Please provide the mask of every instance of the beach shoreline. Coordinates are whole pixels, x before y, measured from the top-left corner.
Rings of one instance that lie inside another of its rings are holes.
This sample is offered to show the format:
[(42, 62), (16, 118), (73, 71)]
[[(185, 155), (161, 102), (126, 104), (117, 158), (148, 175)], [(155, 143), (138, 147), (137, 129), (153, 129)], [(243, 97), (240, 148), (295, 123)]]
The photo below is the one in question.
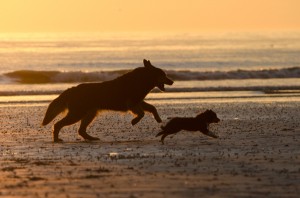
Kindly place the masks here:
[(171, 117), (180, 116), (189, 117), (207, 109), (213, 109), (221, 120), (220, 124), (212, 124), (210, 129), (221, 137), (214, 139), (197, 132), (181, 132), (165, 139), (165, 145), (161, 144), (155, 136), (159, 131), (161, 125), (155, 122), (151, 115), (147, 114), (137, 126), (131, 127), (130, 122), (132, 115), (113, 112), (106, 112), (96, 118), (88, 130), (91, 135), (99, 137), (100, 141), (88, 142), (79, 138), (77, 134), (78, 124), (64, 128), (59, 136), (66, 141), (62, 143), (52, 143), (51, 126), (41, 127), (41, 122), (47, 107), (46, 103), (24, 105), (1, 105), (0, 146), (0, 155), (1, 159), (0, 170), (0, 196), (7, 197), (200, 197), (297, 197), (300, 192), (300, 143), (300, 125), (299, 121), (300, 111), (299, 97), (282, 97), (262, 99), (248, 98), (247, 100), (239, 98), (227, 99), (173, 99), (149, 101), (157, 107), (164, 123)]

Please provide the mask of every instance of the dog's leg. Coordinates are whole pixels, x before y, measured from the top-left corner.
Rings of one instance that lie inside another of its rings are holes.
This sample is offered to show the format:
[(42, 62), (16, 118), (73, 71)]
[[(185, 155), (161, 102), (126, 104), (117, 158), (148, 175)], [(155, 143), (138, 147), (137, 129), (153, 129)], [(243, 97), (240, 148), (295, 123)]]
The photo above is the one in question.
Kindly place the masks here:
[(158, 113), (156, 108), (152, 105), (143, 101), (142, 103), (141, 101), (141, 107), (146, 111), (152, 113), (154, 117), (158, 123), (161, 123), (162, 121)]
[(208, 133), (203, 133), (206, 135), (214, 138), (218, 138), (218, 136), (217, 135), (210, 131), (206, 132)]
[(170, 130), (166, 129), (168, 130), (165, 130), (157, 134), (156, 137), (160, 135), (162, 135), (161, 140), (162, 144), (164, 144), (164, 139), (169, 135), (177, 133), (181, 130), (180, 129)]
[(166, 131), (162, 131), (158, 133), (155, 137), (161, 136), (162, 134), (161, 141), (163, 145), (164, 143), (164, 141), (165, 137), (169, 135)]
[(164, 141), (165, 137), (169, 135), (169, 134), (166, 133), (162, 135), (161, 140), (162, 144), (164, 144)]
[(138, 105), (132, 108), (131, 109), (132, 112), (137, 115), (131, 122), (132, 125), (134, 125), (138, 123), (144, 116), (145, 113), (144, 112), (142, 108)]
[(56, 142), (60, 142), (64, 141), (62, 139), (58, 138), (59, 135), (59, 131), (65, 126), (73, 124), (79, 121), (81, 117), (80, 116), (79, 114), (74, 114), (70, 112), (64, 117), (64, 118), (56, 123), (55, 123), (54, 127), (53, 136), (53, 141)]
[(207, 129), (203, 129), (201, 132), (206, 135), (214, 138), (218, 138), (219, 137), (212, 132)]
[(95, 117), (97, 113), (97, 112), (98, 111), (94, 110), (89, 112), (85, 115), (86, 116), (82, 118), (81, 121), (80, 127), (78, 132), (80, 136), (84, 138), (86, 140), (99, 140), (99, 138), (91, 136), (86, 133), (87, 126), (92, 122)]

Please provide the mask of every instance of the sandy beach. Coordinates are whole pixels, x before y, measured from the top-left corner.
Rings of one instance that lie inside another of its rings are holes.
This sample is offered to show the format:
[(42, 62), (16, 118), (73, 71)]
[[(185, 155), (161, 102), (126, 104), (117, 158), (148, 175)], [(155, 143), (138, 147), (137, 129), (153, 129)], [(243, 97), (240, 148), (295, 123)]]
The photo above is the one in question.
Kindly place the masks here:
[(211, 125), (210, 129), (220, 136), (219, 140), (205, 136), (198, 132), (181, 132), (165, 139), (165, 145), (161, 144), (155, 136), (160, 130), (160, 125), (148, 114), (134, 127), (130, 126), (131, 114), (122, 114), (111, 112), (104, 113), (95, 120), (88, 130), (91, 135), (99, 137), (101, 141), (88, 142), (81, 139), (77, 134), (78, 124), (64, 128), (59, 135), (66, 142), (62, 143), (52, 143), (51, 126), (42, 127), (41, 122), (47, 107), (48, 103), (26, 104), (2, 104), (0, 108), (1, 117), (0, 122), (0, 197), (122, 197), (126, 198), (145, 197), (274, 197), (298, 197), (300, 192), (300, 105), (299, 98), (285, 97), (266, 100), (251, 99), (212, 100), (208, 99), (198, 100), (189, 99), (156, 101), (148, 101), (156, 106), (165, 124), (168, 117), (183, 116), (192, 116), (207, 109), (213, 109), (221, 120), (220, 123)]
[[(111, 1), (97, 0), (84, 1), (74, 0), (55, 1), (51, 0), (1, 0), (0, 6), (0, 198), (224, 198), (300, 198), (300, 0), (268, 1), (254, 0), (245, 2), (240, 0), (205, 1), (193, 0), (162, 1), (118, 0)], [(181, 131), (166, 137), (163, 144), (156, 135), (164, 129), (170, 131), (183, 126), (191, 130), (202, 128), (210, 137), (198, 131)], [(56, 115), (66, 109), (70, 112), (64, 121), (59, 122), (65, 115)], [(174, 127), (164, 127), (174, 117), (187, 117), (171, 121)], [(106, 111), (109, 109), (124, 111), (129, 109), (135, 113)], [(206, 130), (208, 119), (215, 121)], [(205, 112), (199, 119), (188, 119)], [(206, 120), (198, 126), (195, 121)], [(53, 125), (58, 122), (53, 133)]]

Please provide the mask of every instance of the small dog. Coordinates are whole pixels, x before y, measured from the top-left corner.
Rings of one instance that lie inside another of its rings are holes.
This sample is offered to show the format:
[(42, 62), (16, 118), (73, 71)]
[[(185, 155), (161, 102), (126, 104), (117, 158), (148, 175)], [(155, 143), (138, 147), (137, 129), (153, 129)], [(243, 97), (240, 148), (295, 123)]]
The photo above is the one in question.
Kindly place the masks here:
[(164, 141), (165, 137), (171, 134), (174, 134), (182, 130), (195, 131), (199, 131), (206, 135), (207, 135), (214, 138), (218, 138), (218, 136), (211, 132), (208, 128), (210, 123), (218, 123), (220, 120), (217, 116), (215, 112), (211, 110), (206, 110), (206, 111), (198, 115), (194, 118), (190, 117), (186, 118), (176, 117), (171, 119), (166, 125), (161, 127), (163, 131), (159, 132), (156, 136), (157, 137), (162, 135), (161, 140), (162, 144), (164, 144)]

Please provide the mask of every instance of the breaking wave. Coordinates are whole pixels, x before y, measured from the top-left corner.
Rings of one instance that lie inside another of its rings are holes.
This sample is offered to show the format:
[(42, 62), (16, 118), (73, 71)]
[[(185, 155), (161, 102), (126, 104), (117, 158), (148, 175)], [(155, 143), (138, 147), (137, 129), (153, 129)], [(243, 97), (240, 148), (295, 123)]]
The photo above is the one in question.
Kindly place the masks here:
[[(87, 82), (104, 81), (111, 80), (126, 73), (131, 70), (96, 71), (91, 72), (73, 71), (64, 72), (56, 71), (44, 71), (24, 70), (12, 71), (14, 72), (5, 73), (0, 80), (9, 78), (9, 79), (19, 83), (28, 84), (58, 83), (74, 83)], [(176, 81), (185, 81), (196, 80), (200, 81), (209, 80), (218, 80), (241, 79), (259, 79), (282, 78), (300, 78), (300, 67), (291, 67), (289, 68), (274, 69), (252, 70), (243, 70), (221, 71), (209, 71), (173, 70), (167, 70), (166, 72), (170, 78)]]

